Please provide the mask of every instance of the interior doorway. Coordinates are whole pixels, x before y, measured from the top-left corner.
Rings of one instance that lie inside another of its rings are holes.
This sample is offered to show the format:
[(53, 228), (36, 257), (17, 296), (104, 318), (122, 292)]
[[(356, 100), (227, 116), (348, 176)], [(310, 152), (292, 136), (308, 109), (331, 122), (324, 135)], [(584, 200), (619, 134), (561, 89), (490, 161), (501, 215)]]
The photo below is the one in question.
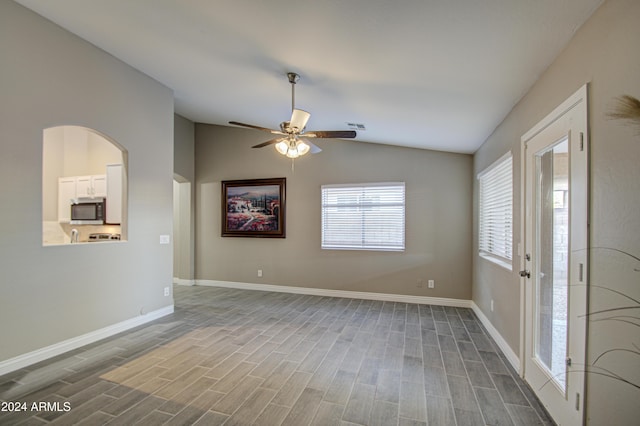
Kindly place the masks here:
[(524, 360), (523, 367), (524, 377), (557, 423), (565, 425), (579, 425), (583, 423), (584, 411), (587, 294), (588, 278), (588, 160), (587, 129), (587, 91), (585, 85), (536, 126), (523, 136), (522, 180), (523, 184), (523, 227), (524, 255), (521, 259), (521, 275), (524, 288)]
[(194, 285), (194, 259), (193, 255), (194, 237), (192, 202), (192, 184), (186, 179), (179, 175), (174, 174), (173, 189), (173, 259), (174, 283), (182, 285)]

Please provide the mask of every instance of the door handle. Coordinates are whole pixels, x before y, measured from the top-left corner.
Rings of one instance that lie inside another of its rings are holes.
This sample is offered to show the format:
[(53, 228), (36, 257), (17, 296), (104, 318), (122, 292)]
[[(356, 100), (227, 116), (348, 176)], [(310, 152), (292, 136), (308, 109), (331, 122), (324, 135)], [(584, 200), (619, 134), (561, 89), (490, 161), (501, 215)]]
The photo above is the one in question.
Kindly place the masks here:
[(519, 274), (522, 277), (530, 278), (530, 271), (525, 269), (525, 270), (520, 271)]

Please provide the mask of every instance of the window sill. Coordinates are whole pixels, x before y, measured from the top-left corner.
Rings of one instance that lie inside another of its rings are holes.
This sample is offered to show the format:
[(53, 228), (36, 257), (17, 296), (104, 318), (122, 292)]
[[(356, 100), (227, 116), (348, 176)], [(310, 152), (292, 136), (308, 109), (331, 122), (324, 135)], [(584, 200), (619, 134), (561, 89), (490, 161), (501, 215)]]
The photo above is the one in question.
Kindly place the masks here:
[(373, 247), (369, 248), (359, 247), (350, 247), (328, 246), (322, 246), (321, 249), (324, 250), (340, 250), (363, 251), (369, 251), (392, 252), (404, 252), (406, 248), (381, 248)]
[(512, 271), (513, 270), (512, 263), (503, 259), (484, 253), (480, 252), (479, 255), (482, 258), (510, 271)]

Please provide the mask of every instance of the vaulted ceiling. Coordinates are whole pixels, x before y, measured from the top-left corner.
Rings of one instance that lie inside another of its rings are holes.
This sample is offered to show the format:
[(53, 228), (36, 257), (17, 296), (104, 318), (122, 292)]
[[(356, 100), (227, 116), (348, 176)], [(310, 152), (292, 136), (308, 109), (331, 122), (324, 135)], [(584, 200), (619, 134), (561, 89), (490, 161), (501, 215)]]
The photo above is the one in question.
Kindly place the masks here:
[(286, 74), (290, 70), (302, 76), (296, 87), (296, 107), (313, 113), (307, 127), (319, 131), (348, 129), (346, 122), (364, 124), (367, 130), (358, 132), (357, 141), (468, 153), (474, 152), (541, 75), (602, 0), (297, 0), (15, 0), (170, 87), (174, 91), (176, 112), (196, 122), (226, 125), (233, 120), (274, 128), (291, 116), (291, 90)]

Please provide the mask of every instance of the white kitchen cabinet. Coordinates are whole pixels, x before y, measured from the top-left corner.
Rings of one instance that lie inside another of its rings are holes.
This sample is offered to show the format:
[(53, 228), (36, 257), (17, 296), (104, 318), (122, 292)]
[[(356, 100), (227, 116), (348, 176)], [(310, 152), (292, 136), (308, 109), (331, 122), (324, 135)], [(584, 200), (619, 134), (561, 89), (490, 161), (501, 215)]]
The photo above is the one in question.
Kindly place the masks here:
[(71, 211), (71, 199), (76, 198), (76, 189), (77, 181), (76, 177), (63, 177), (58, 179), (58, 221), (62, 223), (66, 223), (70, 221)]
[(76, 177), (77, 181), (76, 192), (77, 197), (81, 197), (102, 198), (106, 197), (107, 193), (106, 175), (93, 175), (91, 176), (80, 176)]
[(107, 198), (107, 174), (103, 175), (74, 176), (66, 177), (60, 177), (58, 180), (58, 221), (62, 223), (66, 223), (70, 221), (71, 211), (71, 200), (78, 198)]
[(113, 164), (111, 165), (107, 165), (106, 172), (106, 218), (105, 222), (108, 224), (121, 224), (123, 215), (124, 203), (124, 169), (122, 164)]
[(107, 182), (106, 175), (97, 175), (92, 177), (92, 185), (94, 193), (93, 196), (96, 197), (107, 197)]

